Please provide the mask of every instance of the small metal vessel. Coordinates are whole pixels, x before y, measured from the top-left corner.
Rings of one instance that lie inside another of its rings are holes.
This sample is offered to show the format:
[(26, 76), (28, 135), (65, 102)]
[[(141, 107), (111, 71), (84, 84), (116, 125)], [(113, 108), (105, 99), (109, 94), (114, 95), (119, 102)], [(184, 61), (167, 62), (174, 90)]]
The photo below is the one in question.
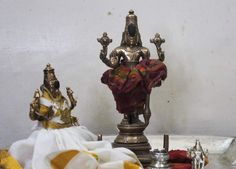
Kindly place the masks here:
[(160, 150), (157, 149), (153, 150), (153, 161), (151, 165), (150, 165), (148, 169), (156, 169), (163, 168), (167, 169), (169, 168), (168, 159), (169, 161), (169, 156), (166, 150), (164, 149)]

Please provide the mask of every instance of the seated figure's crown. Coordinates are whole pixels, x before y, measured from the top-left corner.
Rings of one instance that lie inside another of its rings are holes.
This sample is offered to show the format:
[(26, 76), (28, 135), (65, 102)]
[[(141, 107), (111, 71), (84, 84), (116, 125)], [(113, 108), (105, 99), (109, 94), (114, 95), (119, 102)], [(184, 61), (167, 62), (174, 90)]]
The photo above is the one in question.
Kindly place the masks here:
[(54, 68), (52, 68), (50, 64), (47, 64), (45, 69), (44, 70), (44, 80), (48, 80), (48, 81), (56, 79), (55, 73), (54, 72)]

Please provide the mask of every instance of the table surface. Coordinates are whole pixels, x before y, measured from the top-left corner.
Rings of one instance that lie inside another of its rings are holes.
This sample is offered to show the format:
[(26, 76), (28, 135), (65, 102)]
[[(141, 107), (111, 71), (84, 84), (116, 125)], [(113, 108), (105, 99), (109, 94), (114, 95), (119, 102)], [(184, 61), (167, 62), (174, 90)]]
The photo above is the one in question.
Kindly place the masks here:
[[(230, 161), (226, 158), (222, 158), (222, 155), (216, 154), (211, 154), (207, 157), (209, 157), (209, 164), (204, 168), (207, 169), (236, 169), (236, 166), (232, 166)], [(172, 168), (167, 168), (170, 169)]]
[(207, 169), (236, 169), (236, 166), (232, 166), (231, 162), (227, 159), (226, 158), (222, 158), (220, 155), (216, 155), (210, 154), (209, 157), (209, 164), (204, 168)]

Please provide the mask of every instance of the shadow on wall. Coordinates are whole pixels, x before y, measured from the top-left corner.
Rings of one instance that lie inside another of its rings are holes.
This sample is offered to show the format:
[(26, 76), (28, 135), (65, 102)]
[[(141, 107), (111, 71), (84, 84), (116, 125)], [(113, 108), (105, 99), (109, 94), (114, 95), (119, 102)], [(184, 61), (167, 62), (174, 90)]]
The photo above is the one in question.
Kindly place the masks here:
[[(165, 80), (160, 88), (154, 88), (151, 95), (151, 106), (152, 114), (149, 132), (152, 134), (157, 134), (156, 132), (160, 133), (179, 134), (183, 134), (187, 132), (189, 127), (188, 122), (190, 114), (189, 109), (187, 104), (186, 106), (186, 95), (189, 94), (189, 90), (191, 83), (191, 79), (188, 78), (192, 76), (188, 74), (193, 73), (194, 67), (191, 68), (191, 72), (187, 71), (186, 68), (187, 66), (182, 62), (180, 57), (177, 61), (178, 56), (175, 56), (176, 59), (172, 59), (174, 63), (166, 63), (168, 71), (168, 75), (166, 80)], [(168, 62), (168, 57), (167, 60)]]
[[(90, 92), (87, 98), (89, 103), (88, 111), (88, 115), (90, 119), (86, 119), (88, 120), (87, 122), (89, 129), (95, 133), (99, 133), (109, 135), (113, 135), (117, 133), (116, 126), (120, 121), (122, 116), (122, 115), (117, 112), (114, 99), (111, 92), (107, 86), (98, 83), (97, 84), (92, 84), (86, 89)], [(95, 120), (90, 120), (93, 119)]]

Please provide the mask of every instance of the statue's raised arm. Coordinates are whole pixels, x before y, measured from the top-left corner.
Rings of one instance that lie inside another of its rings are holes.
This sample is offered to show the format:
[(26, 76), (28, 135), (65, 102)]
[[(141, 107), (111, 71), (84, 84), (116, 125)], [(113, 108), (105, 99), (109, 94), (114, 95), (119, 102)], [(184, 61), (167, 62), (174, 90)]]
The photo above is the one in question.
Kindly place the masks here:
[(101, 51), (100, 52), (100, 58), (103, 62), (104, 63), (108, 66), (112, 68), (115, 68), (119, 66), (119, 57), (117, 55), (116, 51), (114, 50), (111, 52), (109, 60), (107, 57), (108, 50), (108, 46), (112, 41), (113, 40), (109, 38), (106, 32), (104, 32), (102, 37), (97, 39), (97, 40), (102, 46), (103, 47)]
[(163, 52), (161, 46), (165, 41), (165, 39), (162, 39), (160, 36), (160, 34), (156, 33), (155, 37), (152, 39), (150, 39), (150, 42), (155, 44), (157, 51), (158, 57), (159, 55), (159, 60), (163, 62), (165, 60), (165, 56), (164, 51)]

